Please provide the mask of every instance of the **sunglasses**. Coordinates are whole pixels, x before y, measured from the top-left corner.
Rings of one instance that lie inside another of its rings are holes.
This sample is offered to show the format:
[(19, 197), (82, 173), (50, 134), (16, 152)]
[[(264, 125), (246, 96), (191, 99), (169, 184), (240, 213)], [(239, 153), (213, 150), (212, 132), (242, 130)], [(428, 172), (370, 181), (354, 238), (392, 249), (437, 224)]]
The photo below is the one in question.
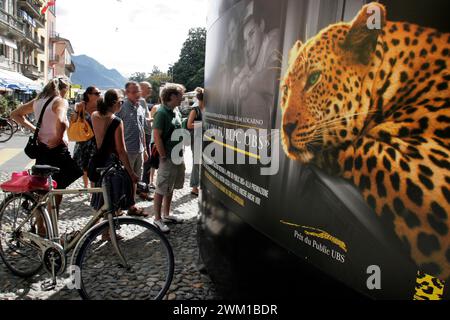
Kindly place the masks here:
[(124, 101), (123, 100), (119, 100), (118, 102), (121, 107), (124, 103)]
[(94, 95), (99, 96), (101, 95), (101, 92), (94, 92), (90, 94)]

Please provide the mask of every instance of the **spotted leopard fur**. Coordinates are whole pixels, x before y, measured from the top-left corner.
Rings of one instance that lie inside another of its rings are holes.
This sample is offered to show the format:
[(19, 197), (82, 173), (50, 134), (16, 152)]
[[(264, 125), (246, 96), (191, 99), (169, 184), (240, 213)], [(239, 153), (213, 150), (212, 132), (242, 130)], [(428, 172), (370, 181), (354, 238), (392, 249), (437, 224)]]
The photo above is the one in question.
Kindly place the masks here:
[[(449, 224), (450, 202), (450, 53), (450, 34), (408, 23), (386, 21), (386, 8), (378, 3), (372, 3), (363, 7), (353, 22), (331, 25), (306, 43), (297, 42), (290, 54), (289, 67), (281, 84), (282, 132), (282, 141), (285, 152), (289, 157), (302, 163), (314, 163), (352, 181), (361, 191), (366, 201), (375, 211), (385, 225), (393, 229), (414, 261), (422, 271), (445, 280), (450, 278), (450, 247)], [(374, 9), (380, 13), (381, 29), (368, 28), (368, 21), (373, 18)]]

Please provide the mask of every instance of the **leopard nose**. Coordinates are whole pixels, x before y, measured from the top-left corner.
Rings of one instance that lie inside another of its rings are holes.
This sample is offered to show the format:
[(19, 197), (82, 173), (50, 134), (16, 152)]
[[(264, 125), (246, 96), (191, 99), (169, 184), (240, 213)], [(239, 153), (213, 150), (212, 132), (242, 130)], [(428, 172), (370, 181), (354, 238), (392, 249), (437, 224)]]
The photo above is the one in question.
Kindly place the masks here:
[(295, 130), (297, 126), (297, 122), (295, 123), (288, 123), (283, 126), (284, 132), (287, 134), (285, 135), (291, 136), (291, 135)]

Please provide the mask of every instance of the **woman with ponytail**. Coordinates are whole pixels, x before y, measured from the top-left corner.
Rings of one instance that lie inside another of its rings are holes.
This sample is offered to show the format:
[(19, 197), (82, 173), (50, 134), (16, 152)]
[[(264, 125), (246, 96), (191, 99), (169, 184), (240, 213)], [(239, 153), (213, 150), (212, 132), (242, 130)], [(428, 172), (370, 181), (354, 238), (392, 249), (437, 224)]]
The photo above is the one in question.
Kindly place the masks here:
[[(83, 170), (83, 177), (84, 187), (88, 188), (89, 181), (87, 172), (88, 168), (89, 161), (92, 157), (96, 151), (96, 144), (95, 137), (87, 141), (83, 142), (77, 142), (75, 146), (74, 153), (74, 159), (77, 163), (79, 167)], [(75, 112), (79, 115), (84, 113), (86, 121), (92, 126), (91, 116), (97, 109), (97, 102), (99, 101), (101, 93), (99, 89), (93, 86), (89, 86), (86, 90), (83, 95), (83, 101), (76, 105)]]
[[(139, 181), (139, 178), (132, 169), (129, 161), (125, 144), (123, 121), (118, 117), (114, 115), (120, 111), (123, 101), (116, 90), (110, 89), (105, 94), (103, 99), (99, 99), (97, 105), (97, 111), (93, 113), (91, 117), (96, 141), (97, 149), (100, 150), (103, 144), (107, 142), (106, 153), (106, 159), (105, 163), (97, 164), (100, 167), (107, 167), (111, 161), (117, 158), (121, 161), (125, 169), (129, 175), (134, 185)], [(101, 194), (94, 194), (91, 203), (97, 210), (103, 204), (103, 198)], [(112, 132), (113, 137), (106, 137), (108, 130), (110, 126), (115, 129)], [(139, 210), (134, 206), (134, 198), (132, 199), (128, 199), (133, 206), (129, 209), (133, 211)], [(134, 189), (132, 194), (136, 194)]]

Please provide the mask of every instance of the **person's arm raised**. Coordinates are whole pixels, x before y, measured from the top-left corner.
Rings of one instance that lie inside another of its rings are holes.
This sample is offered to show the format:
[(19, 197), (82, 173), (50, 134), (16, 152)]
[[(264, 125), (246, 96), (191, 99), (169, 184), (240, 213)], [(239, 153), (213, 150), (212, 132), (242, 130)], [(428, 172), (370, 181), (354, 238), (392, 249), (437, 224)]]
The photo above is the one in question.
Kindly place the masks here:
[(36, 127), (27, 119), (26, 115), (33, 113), (33, 105), (35, 101), (36, 100), (33, 100), (29, 102), (20, 106), (15, 110), (11, 113), (11, 118), (22, 126), (27, 128), (31, 130), (33, 133), (36, 129)]

